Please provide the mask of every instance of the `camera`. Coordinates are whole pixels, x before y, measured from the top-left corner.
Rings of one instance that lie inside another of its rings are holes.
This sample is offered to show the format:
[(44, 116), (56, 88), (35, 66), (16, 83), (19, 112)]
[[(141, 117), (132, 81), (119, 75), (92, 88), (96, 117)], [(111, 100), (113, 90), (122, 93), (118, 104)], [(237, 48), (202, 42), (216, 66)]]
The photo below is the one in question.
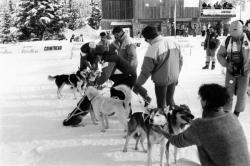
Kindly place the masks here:
[(238, 52), (239, 51), (235, 52), (232, 52), (231, 55), (228, 60), (229, 60), (229, 64), (230, 62), (232, 67), (231, 71), (230, 71), (233, 76), (236, 77), (242, 76), (244, 73), (243, 57), (243, 56), (242, 52)]

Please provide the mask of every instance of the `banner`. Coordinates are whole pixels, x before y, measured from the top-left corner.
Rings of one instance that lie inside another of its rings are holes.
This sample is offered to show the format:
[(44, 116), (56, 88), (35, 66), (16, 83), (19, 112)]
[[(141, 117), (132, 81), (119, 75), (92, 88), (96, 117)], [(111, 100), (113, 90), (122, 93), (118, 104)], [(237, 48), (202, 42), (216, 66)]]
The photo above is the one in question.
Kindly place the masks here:
[(203, 9), (202, 11), (202, 15), (212, 15), (210, 16), (217, 15), (223, 15), (236, 16), (236, 10), (232, 9)]
[(199, 7), (199, 0), (184, 0), (184, 7)]
[(0, 55), (9, 54), (19, 54), (23, 55), (28, 54), (46, 54), (51, 55), (51, 53), (54, 54), (54, 53), (62, 55), (68, 55), (72, 49), (73, 45), (68, 41), (62, 41), (53, 40), (49, 41), (40, 41), (24, 42), (20, 42), (9, 44), (0, 44)]

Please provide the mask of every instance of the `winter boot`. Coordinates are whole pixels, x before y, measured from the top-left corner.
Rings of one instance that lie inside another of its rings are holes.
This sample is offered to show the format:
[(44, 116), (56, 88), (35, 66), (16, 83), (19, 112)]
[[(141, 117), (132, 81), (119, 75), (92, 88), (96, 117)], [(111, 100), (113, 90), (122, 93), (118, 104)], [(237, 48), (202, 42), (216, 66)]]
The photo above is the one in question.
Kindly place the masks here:
[(238, 118), (240, 113), (241, 112), (235, 111), (234, 111), (234, 113)]
[(211, 70), (214, 70), (215, 66), (215, 62), (212, 62)]
[(209, 67), (209, 63), (211, 62), (206, 62), (204, 67), (201, 68), (204, 69), (208, 69)]

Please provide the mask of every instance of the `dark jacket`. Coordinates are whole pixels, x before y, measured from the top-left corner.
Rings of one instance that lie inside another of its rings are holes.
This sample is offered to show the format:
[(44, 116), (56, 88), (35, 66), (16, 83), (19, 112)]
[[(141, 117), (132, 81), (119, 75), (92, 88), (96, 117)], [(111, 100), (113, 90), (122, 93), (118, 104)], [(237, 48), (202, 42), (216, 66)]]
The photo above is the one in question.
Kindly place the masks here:
[(117, 70), (117, 68), (120, 72), (121, 70), (121, 74), (129, 76), (133, 78), (134, 79), (136, 79), (137, 75), (136, 74), (136, 70), (130, 65), (128, 61), (121, 57), (116, 54), (118, 53), (112, 52), (114, 53), (108, 52), (104, 52), (103, 56), (103, 60), (106, 62), (109, 62), (109, 66), (103, 68), (102, 71), (101, 75), (96, 81), (98, 85), (102, 84), (109, 79), (112, 74), (114, 74), (115, 70)]
[(207, 34), (204, 44), (204, 48), (207, 49), (216, 50), (219, 46), (220, 42), (218, 38), (217, 40), (218, 35), (215, 33), (207, 33)]
[(198, 150), (201, 164), (201, 166), (250, 166), (250, 160), (247, 141), (241, 125), (237, 117), (231, 113), (227, 113), (222, 115), (216, 116), (212, 118), (206, 118), (198, 119), (194, 120), (189, 128), (183, 132), (177, 135), (172, 135), (169, 140), (171, 144), (177, 147), (185, 147), (193, 145), (197, 145)]
[(97, 59), (94, 53), (94, 49), (89, 47), (91, 42), (87, 42), (89, 43), (85, 43), (82, 47), (81, 45), (80, 51), (81, 49), (80, 65), (80, 70), (86, 69), (88, 66), (91, 70), (92, 69), (96, 70), (98, 66), (97, 63)]

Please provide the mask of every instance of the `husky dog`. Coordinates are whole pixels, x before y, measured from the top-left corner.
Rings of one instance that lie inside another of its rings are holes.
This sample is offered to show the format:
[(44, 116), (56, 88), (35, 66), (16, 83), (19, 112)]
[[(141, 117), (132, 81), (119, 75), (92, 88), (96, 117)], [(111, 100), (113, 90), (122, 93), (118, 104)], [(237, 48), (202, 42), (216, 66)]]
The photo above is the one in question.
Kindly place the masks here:
[[(125, 145), (124, 144), (123, 152), (127, 152), (127, 147), (130, 139), (133, 135), (136, 139), (136, 143), (135, 148), (137, 151), (139, 141), (140, 141), (143, 151), (147, 152), (148, 156), (147, 165), (150, 166), (152, 165), (152, 149), (154, 144), (159, 143), (161, 144), (160, 159), (160, 165), (163, 166), (163, 160), (165, 149), (166, 151), (167, 164), (169, 164), (169, 144), (166, 139), (161, 133), (154, 129), (154, 126), (161, 126), (167, 131), (171, 133), (176, 134), (180, 133), (184, 128), (194, 117), (191, 113), (190, 109), (185, 105), (178, 106), (174, 106), (170, 109), (168, 106), (165, 110), (159, 108), (147, 109), (147, 113), (137, 112), (133, 113), (128, 123), (128, 128)], [(146, 137), (147, 139), (147, 151), (145, 148), (143, 143)], [(177, 152), (175, 152), (175, 161), (176, 159)], [(168, 147), (166, 149), (166, 142)]]
[(76, 92), (79, 91), (83, 96), (83, 93), (81, 89), (82, 84), (85, 82), (86, 82), (86, 72), (84, 71), (80, 71), (78, 70), (75, 74), (71, 74), (67, 75), (66, 74), (58, 75), (53, 76), (49, 75), (48, 78), (50, 81), (55, 81), (55, 83), (58, 89), (57, 92), (57, 96), (59, 100), (62, 96), (61, 91), (62, 89), (65, 84), (69, 85), (73, 87), (74, 97), (76, 100)]
[(85, 94), (91, 102), (92, 107), (97, 119), (101, 121), (101, 132), (105, 132), (106, 131), (104, 130), (109, 128), (108, 115), (115, 113), (115, 114), (122, 125), (123, 125), (126, 131), (127, 127), (127, 120), (129, 113), (131, 109), (130, 103), (131, 99), (131, 90), (128, 86), (124, 85), (119, 85), (113, 88), (115, 88), (115, 89), (123, 92), (125, 96), (125, 99), (123, 100), (108, 97), (101, 95), (95, 87), (91, 86), (87, 87)]

